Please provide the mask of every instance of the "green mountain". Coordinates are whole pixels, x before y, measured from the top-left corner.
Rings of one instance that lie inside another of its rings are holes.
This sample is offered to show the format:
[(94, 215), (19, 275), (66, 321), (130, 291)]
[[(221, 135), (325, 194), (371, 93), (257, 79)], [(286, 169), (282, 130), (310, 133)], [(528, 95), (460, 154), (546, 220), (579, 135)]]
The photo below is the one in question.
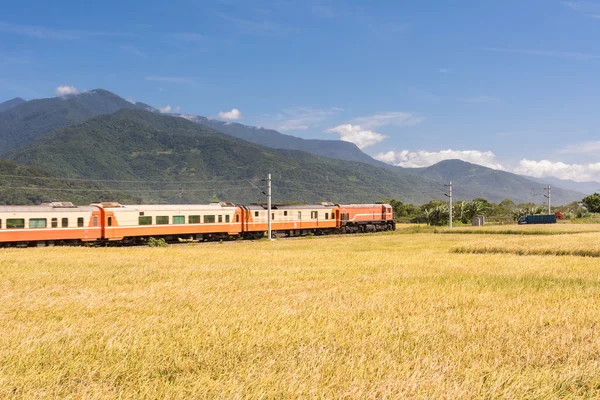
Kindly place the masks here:
[[(499, 202), (508, 197), (518, 203), (525, 203), (532, 202), (537, 204), (545, 203), (544, 192), (546, 185), (508, 172), (496, 170), (459, 160), (445, 160), (426, 168), (418, 169), (407, 169), (413, 173), (429, 178), (441, 184), (453, 183), (453, 193), (456, 199), (465, 199), (469, 200), (476, 197), (481, 197), (493, 202)], [(551, 191), (553, 204), (567, 204), (571, 202), (581, 200), (585, 195), (577, 191), (555, 188)]]
[(19, 97), (0, 103), (0, 112), (6, 111), (9, 109), (26, 102), (25, 100)]
[(101, 89), (96, 89), (79, 94), (53, 98), (33, 100), (16, 105), (5, 111), (0, 113), (0, 155), (4, 154), (11, 150), (31, 142), (54, 130), (79, 122), (100, 114), (110, 114), (124, 108), (145, 108), (131, 103), (108, 91)]
[(289, 135), (286, 135), (274, 130), (217, 120), (195, 115), (183, 114), (173, 114), (227, 134), (260, 145), (278, 149), (295, 150), (306, 151), (323, 157), (360, 162), (392, 170), (400, 170), (401, 168), (384, 163), (374, 159), (359, 149), (354, 143), (338, 140), (330, 140), (304, 139)]
[[(42, 167), (52, 173), (66, 177), (124, 181), (103, 184), (136, 196), (148, 202), (173, 202), (182, 203), (220, 200), (239, 202), (265, 201), (265, 197), (247, 181), (266, 177), (269, 172), (273, 175), (273, 200), (277, 202), (312, 202), (316, 201), (371, 202), (393, 197), (418, 204), (427, 200), (428, 179), (409, 175), (400, 175), (388, 170), (357, 162), (323, 158), (307, 152), (271, 149), (238, 139), (185, 119), (132, 109), (123, 109), (114, 114), (97, 116), (82, 123), (60, 129), (10, 153), (9, 157), (20, 164), (30, 164)], [(255, 181), (253, 185), (264, 186), (264, 182)]]
[(140, 199), (125, 193), (115, 192), (97, 183), (62, 179), (38, 167), (30, 166), (19, 166), (14, 161), (0, 159), (0, 205), (16, 205), (39, 204), (44, 202), (61, 201), (70, 201), (76, 204), (87, 204), (102, 201), (109, 201), (117, 196), (122, 196), (123, 200), (134, 203), (140, 203)]

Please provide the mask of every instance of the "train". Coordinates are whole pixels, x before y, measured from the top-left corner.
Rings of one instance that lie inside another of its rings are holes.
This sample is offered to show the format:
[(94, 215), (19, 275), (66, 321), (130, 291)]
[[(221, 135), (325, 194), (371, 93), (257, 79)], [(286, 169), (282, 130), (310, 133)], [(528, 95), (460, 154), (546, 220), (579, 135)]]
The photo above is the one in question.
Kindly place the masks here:
[(237, 205), (227, 202), (193, 205), (123, 205), (117, 202), (104, 202), (81, 206), (66, 202), (51, 202), (30, 206), (0, 206), (0, 247), (20, 247), (93, 244), (107, 245), (111, 244), (124, 245), (144, 244), (151, 238), (161, 238), (168, 242), (237, 239), (257, 239), (265, 237), (268, 230), (268, 213), (270, 211), (273, 237), (291, 237), (296, 236), (389, 231), (396, 228), (392, 207), (388, 204), (336, 204), (328, 202), (298, 205), (273, 205), (270, 210), (263, 204)]

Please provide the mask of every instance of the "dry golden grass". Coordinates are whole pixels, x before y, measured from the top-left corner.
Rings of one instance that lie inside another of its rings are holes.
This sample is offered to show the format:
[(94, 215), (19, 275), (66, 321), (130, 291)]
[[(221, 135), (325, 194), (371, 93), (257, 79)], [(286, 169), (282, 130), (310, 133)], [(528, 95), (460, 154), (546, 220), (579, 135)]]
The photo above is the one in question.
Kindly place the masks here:
[(597, 259), (580, 257), (451, 254), (453, 248), (486, 241), (527, 240), (532, 244), (568, 238), (574, 243), (599, 242), (600, 234), (521, 237), (423, 234), (372, 235), (180, 246), (165, 248), (85, 248), (9, 249), (0, 252), (0, 398), (392, 398), (596, 398), (600, 396), (600, 266)]

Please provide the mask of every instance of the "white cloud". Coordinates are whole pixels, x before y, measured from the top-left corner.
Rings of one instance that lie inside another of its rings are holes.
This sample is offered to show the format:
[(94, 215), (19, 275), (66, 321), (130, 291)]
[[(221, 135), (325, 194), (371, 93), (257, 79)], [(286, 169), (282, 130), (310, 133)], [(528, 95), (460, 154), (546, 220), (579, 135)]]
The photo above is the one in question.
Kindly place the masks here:
[(387, 136), (378, 133), (361, 127), (360, 125), (345, 124), (325, 130), (326, 133), (338, 133), (341, 140), (354, 143), (361, 149), (378, 143), (384, 140)]
[(438, 71), (443, 74), (447, 74), (451, 72), (451, 70), (447, 68), (440, 68)]
[(160, 113), (170, 113), (172, 109), (173, 108), (169, 105), (166, 106), (158, 109)]
[(241, 114), (239, 110), (234, 108), (230, 111), (226, 112), (219, 112), (218, 115), (221, 119), (229, 121), (235, 120), (239, 120), (241, 118)]
[(78, 89), (74, 86), (64, 85), (59, 85), (59, 86), (55, 88), (54, 93), (58, 96), (63, 96), (72, 94), (76, 94), (78, 93)]
[(505, 169), (496, 159), (495, 153), (488, 151), (484, 152), (476, 150), (453, 150), (449, 149), (436, 152), (431, 152), (422, 150), (418, 151), (411, 151), (405, 150), (398, 152), (391, 151), (375, 155), (374, 158), (393, 165), (410, 168), (418, 168), (430, 166), (444, 160), (454, 159), (458, 159), (491, 168), (501, 170)]
[(556, 162), (548, 160), (535, 161), (533, 160), (523, 159), (514, 170), (515, 173), (541, 178), (550, 176), (562, 179), (568, 179), (580, 182), (591, 181), (596, 181), (600, 180), (600, 163), (580, 164), (568, 164), (561, 162)]
[(424, 121), (424, 118), (413, 113), (407, 112), (381, 112), (370, 116), (355, 118), (352, 122), (359, 125), (366, 129), (373, 129), (382, 126), (390, 125), (393, 126), (414, 126)]

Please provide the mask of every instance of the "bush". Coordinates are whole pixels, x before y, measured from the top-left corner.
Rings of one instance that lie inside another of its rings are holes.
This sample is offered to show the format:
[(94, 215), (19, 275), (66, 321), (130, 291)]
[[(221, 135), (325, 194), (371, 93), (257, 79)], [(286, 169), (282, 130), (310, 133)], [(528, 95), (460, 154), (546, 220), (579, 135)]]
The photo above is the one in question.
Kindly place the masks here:
[(168, 245), (166, 241), (162, 238), (157, 239), (152, 237), (147, 241), (147, 245), (150, 247), (168, 247)]

